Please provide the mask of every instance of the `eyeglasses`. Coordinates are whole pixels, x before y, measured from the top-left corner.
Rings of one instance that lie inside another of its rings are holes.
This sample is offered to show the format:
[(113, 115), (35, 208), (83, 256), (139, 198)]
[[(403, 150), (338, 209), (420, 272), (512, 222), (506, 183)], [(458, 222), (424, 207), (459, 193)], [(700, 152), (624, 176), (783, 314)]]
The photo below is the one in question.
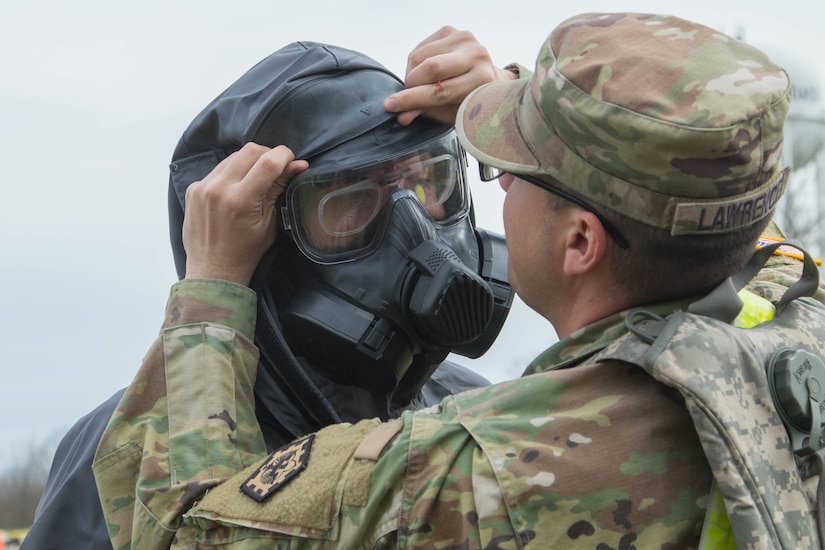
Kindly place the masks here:
[[(524, 180), (564, 199), (595, 215), (608, 233), (614, 240), (619, 247), (625, 249), (629, 249), (629, 243), (622, 235), (617, 228), (592, 207), (577, 197), (551, 185), (544, 181), (530, 175), (509, 173), (513, 176)], [(485, 182), (491, 181), (498, 178), (508, 172), (506, 172), (498, 168), (479, 162), (479, 175), (481, 180)]]

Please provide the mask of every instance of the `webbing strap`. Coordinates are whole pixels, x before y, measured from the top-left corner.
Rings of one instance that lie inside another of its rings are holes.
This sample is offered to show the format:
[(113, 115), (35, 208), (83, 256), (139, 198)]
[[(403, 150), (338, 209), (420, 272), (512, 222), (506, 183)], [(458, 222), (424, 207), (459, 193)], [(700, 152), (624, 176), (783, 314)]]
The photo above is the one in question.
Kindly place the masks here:
[(758, 249), (744, 267), (738, 272), (724, 281), (706, 296), (687, 307), (689, 312), (714, 318), (729, 323), (735, 319), (744, 304), (737, 294), (746, 284), (756, 276), (776, 250), (781, 246), (790, 246), (800, 251), (803, 257), (803, 271), (799, 280), (786, 290), (776, 307), (776, 315), (780, 315), (789, 302), (803, 296), (812, 296), (817, 292), (819, 283), (819, 272), (814, 258), (795, 241), (784, 241), (770, 244)]

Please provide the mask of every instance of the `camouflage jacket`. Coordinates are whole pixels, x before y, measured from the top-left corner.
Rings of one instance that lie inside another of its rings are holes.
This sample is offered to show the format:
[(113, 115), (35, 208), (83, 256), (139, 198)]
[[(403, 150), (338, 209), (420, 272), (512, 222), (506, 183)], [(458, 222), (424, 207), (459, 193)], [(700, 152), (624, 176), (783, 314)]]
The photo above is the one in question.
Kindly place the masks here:
[[(649, 548), (697, 546), (712, 476), (682, 397), (628, 362), (615, 360), (596, 362), (593, 357), (625, 334), (624, 313), (605, 319), (564, 339), (534, 361), (523, 378), (445, 399), (442, 404), (383, 425), (373, 420), (325, 428), (267, 457), (255, 420), (251, 392), (257, 357), (249, 338), (254, 321), (254, 297), (248, 289), (214, 281), (185, 281), (172, 288), (164, 331), (121, 402), (98, 449), (94, 472), (115, 548), (188, 548), (222, 546), (234, 548), (555, 547)], [(767, 297), (783, 281), (770, 269), (763, 277)], [(685, 304), (666, 304), (649, 309), (664, 316)]]

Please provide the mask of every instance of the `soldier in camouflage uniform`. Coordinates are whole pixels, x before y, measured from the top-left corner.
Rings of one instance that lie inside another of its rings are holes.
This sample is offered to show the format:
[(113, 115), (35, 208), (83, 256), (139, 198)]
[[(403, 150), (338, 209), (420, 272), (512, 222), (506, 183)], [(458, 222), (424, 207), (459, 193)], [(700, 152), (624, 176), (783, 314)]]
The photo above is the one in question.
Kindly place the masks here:
[[(487, 84), (470, 93), (458, 110), (457, 127), (462, 144), (482, 165), (483, 178), (498, 176), (507, 194), (504, 205), (511, 282), (525, 302), (551, 321), (561, 339), (531, 363), (522, 378), (447, 398), (441, 404), (383, 424), (376, 420), (326, 427), (267, 456), (253, 412), (255, 296), (232, 254), (211, 249), (206, 224), (240, 211), (255, 221), (242, 226), (246, 240), (264, 250), (271, 237), (271, 202), (306, 165), (285, 148), (247, 147), (189, 192), (189, 258), (186, 280), (172, 287), (164, 330), (117, 410), (96, 454), (95, 472), (115, 548), (521, 548), (673, 548), (698, 546), (713, 476), (683, 397), (635, 363), (606, 353), (630, 341), (627, 313), (638, 306), (662, 318), (685, 309), (747, 263), (788, 178), (781, 164), (782, 130), (791, 92), (787, 75), (761, 52), (709, 28), (674, 17), (633, 14), (584, 14), (561, 23), (543, 44), (532, 76)], [(772, 300), (801, 263), (777, 256), (748, 288)], [(436, 71), (420, 88), (394, 95), (386, 104), (398, 111), (415, 112), (414, 93), (450, 90), (450, 80)], [(696, 334), (691, 346), (711, 350), (703, 356), (712, 363), (715, 331)], [(825, 325), (824, 309), (812, 300), (813, 324)], [(805, 342), (823, 355), (822, 345), (812, 331)], [(421, 47), (433, 54), (445, 44), (435, 41)]]

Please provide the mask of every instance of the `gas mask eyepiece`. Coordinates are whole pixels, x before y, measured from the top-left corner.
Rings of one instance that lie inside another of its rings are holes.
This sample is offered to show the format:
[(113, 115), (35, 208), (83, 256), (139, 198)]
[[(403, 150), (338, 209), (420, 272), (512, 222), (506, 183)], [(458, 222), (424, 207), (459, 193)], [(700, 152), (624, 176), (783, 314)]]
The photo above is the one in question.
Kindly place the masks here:
[(285, 203), (279, 213), (285, 229), (290, 232), (302, 253), (318, 264), (330, 264), (354, 260), (369, 254), (379, 246), (387, 227), (386, 206), (392, 197), (403, 191), (409, 191), (423, 207), (428, 218), (437, 226), (449, 225), (468, 213), (469, 205), (468, 193), (462, 164), (464, 155), (452, 131), (427, 143), (425, 147), (388, 156), (372, 162), (330, 171), (317, 171), (312, 168), (296, 177), (287, 188)]

